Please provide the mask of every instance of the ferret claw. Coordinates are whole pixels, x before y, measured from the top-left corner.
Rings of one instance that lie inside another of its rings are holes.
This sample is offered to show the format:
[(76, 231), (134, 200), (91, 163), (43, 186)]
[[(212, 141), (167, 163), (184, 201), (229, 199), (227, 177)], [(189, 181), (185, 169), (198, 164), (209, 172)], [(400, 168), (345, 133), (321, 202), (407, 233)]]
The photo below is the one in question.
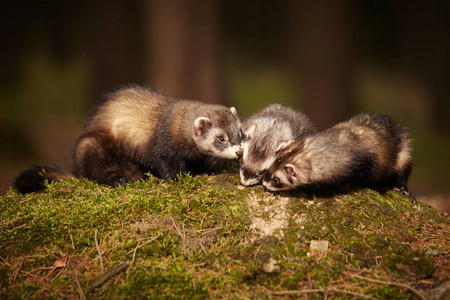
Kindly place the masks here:
[(414, 194), (408, 191), (403, 187), (397, 188), (396, 186), (393, 190), (400, 194), (401, 195), (405, 195), (409, 198), (412, 203), (416, 204), (417, 202), (416, 198), (415, 198)]

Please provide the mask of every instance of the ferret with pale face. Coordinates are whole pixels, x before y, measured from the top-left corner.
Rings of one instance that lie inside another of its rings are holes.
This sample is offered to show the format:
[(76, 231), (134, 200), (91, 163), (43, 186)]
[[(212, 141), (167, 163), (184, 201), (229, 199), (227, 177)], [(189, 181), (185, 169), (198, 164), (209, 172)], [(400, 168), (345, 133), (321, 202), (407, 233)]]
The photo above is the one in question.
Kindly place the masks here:
[(262, 179), (266, 171), (272, 164), (276, 157), (277, 147), (281, 144), (294, 139), (301, 140), (305, 137), (315, 132), (315, 129), (306, 116), (297, 111), (279, 104), (272, 104), (243, 121), (244, 140), (242, 144), (241, 151), (238, 153), (240, 157), (240, 176), (242, 185), (247, 186), (258, 184)]
[[(84, 130), (75, 143), (73, 151), (73, 174), (63, 168), (53, 165), (36, 166), (23, 172), (16, 180), (14, 186), (23, 193), (45, 188), (44, 179), (52, 180), (67, 177), (83, 177), (94, 180), (99, 183), (114, 186), (124, 185), (130, 182), (144, 178), (146, 171), (161, 179), (172, 180), (179, 174), (187, 173), (198, 174), (210, 171), (209, 159), (214, 158), (226, 159), (236, 157), (242, 138), (241, 124), (235, 109), (188, 100), (175, 100), (146, 88), (134, 86), (122, 89), (110, 95), (106, 101), (95, 109)], [(35, 182), (34, 186), (29, 182)]]
[(389, 116), (377, 114), (360, 114), (347, 121), (338, 124), (326, 130), (307, 137), (302, 141), (292, 141), (280, 144), (276, 159), (269, 169), (264, 178), (263, 185), (271, 191), (292, 190), (307, 188), (338, 187), (347, 185), (364, 186), (382, 186), (393, 188), (406, 195), (413, 201), (415, 201), (413, 194), (409, 192), (407, 181), (410, 174), (412, 165), (411, 142), (407, 130), (396, 122)]

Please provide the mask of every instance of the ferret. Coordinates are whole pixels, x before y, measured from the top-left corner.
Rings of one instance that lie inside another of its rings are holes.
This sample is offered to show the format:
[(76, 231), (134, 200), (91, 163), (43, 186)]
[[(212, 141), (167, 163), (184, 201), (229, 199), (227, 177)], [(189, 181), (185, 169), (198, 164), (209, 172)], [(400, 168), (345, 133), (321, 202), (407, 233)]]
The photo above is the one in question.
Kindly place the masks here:
[(267, 170), (272, 164), (276, 157), (277, 148), (282, 144), (294, 139), (299, 140), (317, 131), (307, 117), (301, 113), (290, 108), (277, 104), (272, 104), (244, 121), (242, 126), (244, 134), (244, 140), (242, 144), (241, 149), (238, 153), (240, 164), (240, 177), (242, 186), (251, 186), (259, 183)]
[(68, 177), (83, 177), (94, 180), (99, 183), (117, 187), (144, 178), (144, 174), (148, 172), (161, 179), (172, 180), (179, 174), (187, 173), (198, 174), (210, 171), (209, 161), (213, 158), (235, 158), (243, 137), (240, 120), (235, 109), (219, 105), (207, 104), (195, 101), (173, 99), (143, 87), (135, 86), (121, 89), (109, 96), (106, 101), (94, 110), (84, 130), (75, 142), (73, 150), (73, 173), (56, 166), (36, 166), (23, 172), (16, 180), (14, 185), (20, 192), (25, 193), (44, 188), (44, 179), (54, 180), (54, 173), (59, 173), (55, 178)]
[(349, 185), (364, 186), (382, 186), (393, 188), (399, 192), (406, 195), (415, 203), (414, 195), (409, 192), (407, 182), (412, 166), (412, 155), (411, 142), (406, 128), (401, 126), (389, 116), (378, 114), (360, 114), (347, 121), (338, 124), (326, 130), (307, 137), (302, 141), (295, 141), (284, 144), (280, 147), (277, 158), (269, 169), (263, 180), (263, 185), (268, 189), (273, 191), (286, 190), (294, 190), (302, 188), (313, 188), (331, 186), (336, 187)]

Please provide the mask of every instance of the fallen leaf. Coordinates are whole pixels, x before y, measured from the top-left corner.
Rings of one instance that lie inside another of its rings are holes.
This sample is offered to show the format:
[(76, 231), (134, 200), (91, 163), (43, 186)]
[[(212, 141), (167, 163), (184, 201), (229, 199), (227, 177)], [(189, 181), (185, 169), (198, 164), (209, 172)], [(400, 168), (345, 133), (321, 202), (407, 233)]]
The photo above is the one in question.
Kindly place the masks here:
[(63, 257), (59, 259), (54, 262), (54, 267), (56, 268), (65, 267), (67, 262), (67, 255), (63, 256)]

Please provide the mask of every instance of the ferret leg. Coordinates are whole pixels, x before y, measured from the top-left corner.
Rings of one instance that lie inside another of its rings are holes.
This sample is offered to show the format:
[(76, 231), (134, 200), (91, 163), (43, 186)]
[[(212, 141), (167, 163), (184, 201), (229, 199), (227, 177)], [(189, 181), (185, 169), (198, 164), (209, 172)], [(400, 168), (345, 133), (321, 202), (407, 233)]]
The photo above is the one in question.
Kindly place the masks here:
[(179, 158), (173, 157), (159, 157), (154, 160), (155, 163), (152, 169), (153, 169), (154, 173), (153, 174), (159, 178), (170, 181), (176, 179), (178, 174), (184, 174), (188, 172), (187, 165), (185, 161)]
[(414, 195), (414, 194), (409, 191), (407, 185), (406, 187), (402, 186), (399, 188), (395, 187), (392, 189), (402, 195), (406, 195), (410, 200), (411, 202), (416, 203), (417, 203), (416, 199)]
[(413, 193), (409, 191), (409, 186), (408, 188), (407, 181), (409, 176), (411, 172), (411, 166), (407, 166), (404, 170), (398, 172), (393, 176), (392, 177), (392, 183), (393, 189), (400, 194), (405, 195), (409, 198), (411, 202), (416, 203), (417, 203), (416, 199)]
[(108, 139), (101, 135), (95, 134), (88, 134), (80, 137), (75, 146), (74, 153), (74, 173), (79, 177), (83, 177), (94, 180), (102, 184), (107, 184), (115, 187), (126, 184), (134, 180), (126, 174), (121, 164), (121, 159), (118, 158), (111, 145), (108, 145)]

